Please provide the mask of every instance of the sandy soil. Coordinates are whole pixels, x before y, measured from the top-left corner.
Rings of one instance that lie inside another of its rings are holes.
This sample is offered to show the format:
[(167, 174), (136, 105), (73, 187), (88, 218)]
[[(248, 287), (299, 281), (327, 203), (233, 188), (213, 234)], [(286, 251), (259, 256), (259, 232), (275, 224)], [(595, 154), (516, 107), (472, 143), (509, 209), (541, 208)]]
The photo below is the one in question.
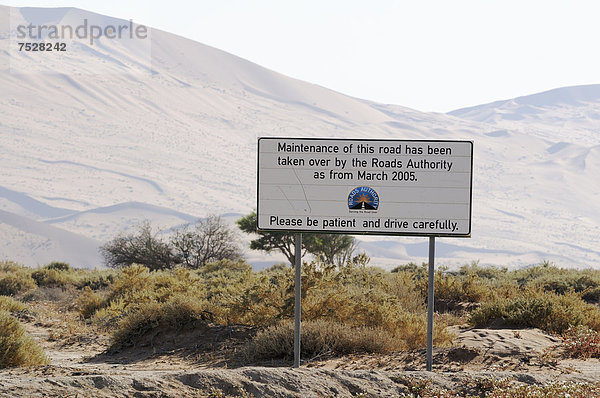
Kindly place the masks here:
[(185, 330), (173, 331), (165, 330), (140, 341), (136, 348), (108, 353), (108, 336), (79, 329), (68, 330), (72, 325), (56, 310), (52, 316), (24, 319), (25, 327), (43, 347), (51, 360), (51, 365), (42, 367), (0, 370), (0, 397), (60, 396), (65, 397), (218, 397), (224, 396), (261, 397), (344, 397), (361, 396), (390, 397), (401, 396), (423, 385), (474, 393), (484, 380), (505, 378), (514, 383), (537, 384), (571, 380), (594, 382), (600, 380), (600, 362), (596, 360), (565, 360), (555, 346), (560, 340), (537, 329), (474, 329), (455, 327), (456, 338), (454, 347), (434, 349), (434, 372), (425, 372), (425, 351), (400, 352), (389, 355), (352, 355), (341, 358), (322, 359), (304, 363), (300, 369), (293, 369), (285, 362), (243, 367), (234, 353), (251, 331), (244, 326), (228, 327), (202, 324), (190, 325)]

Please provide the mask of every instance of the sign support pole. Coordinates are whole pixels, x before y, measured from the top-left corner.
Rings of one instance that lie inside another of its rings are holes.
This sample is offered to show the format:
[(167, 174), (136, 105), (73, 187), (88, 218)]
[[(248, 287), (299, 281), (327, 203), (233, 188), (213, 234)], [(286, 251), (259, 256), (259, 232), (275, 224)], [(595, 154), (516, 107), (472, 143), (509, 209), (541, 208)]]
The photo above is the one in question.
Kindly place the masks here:
[(301, 343), (300, 339), (301, 323), (301, 283), (302, 239), (302, 234), (296, 234), (295, 237), (295, 314), (294, 337), (294, 368), (300, 368), (300, 353)]
[(434, 304), (434, 268), (435, 246), (435, 237), (431, 236), (429, 239), (429, 247), (428, 288), (427, 321), (427, 351), (426, 358), (427, 356), (426, 370), (431, 372), (433, 360), (432, 358), (433, 344), (433, 326)]

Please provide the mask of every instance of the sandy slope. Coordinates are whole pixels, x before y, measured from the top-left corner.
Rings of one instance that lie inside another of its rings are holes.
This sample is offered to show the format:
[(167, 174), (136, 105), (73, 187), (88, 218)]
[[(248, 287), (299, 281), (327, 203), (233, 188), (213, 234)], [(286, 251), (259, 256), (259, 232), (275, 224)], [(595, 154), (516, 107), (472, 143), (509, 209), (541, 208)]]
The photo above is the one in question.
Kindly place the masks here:
[[(0, 28), (0, 116), (2, 182), (0, 191), (0, 234), (0, 251), (4, 257), (33, 265), (57, 260), (68, 261), (83, 267), (99, 264), (97, 251), (88, 251), (87, 258), (73, 254), (78, 245), (65, 245), (58, 227), (99, 243), (146, 217), (166, 228), (183, 223), (185, 218), (227, 213), (245, 214), (255, 208), (256, 138), (260, 136), (284, 136), (401, 139), (465, 139), (474, 141), (473, 239), (439, 239), (437, 264), (460, 265), (479, 259), (486, 264), (525, 265), (550, 260), (562, 266), (596, 267), (600, 259), (596, 238), (600, 232), (600, 140), (597, 132), (600, 104), (599, 86), (559, 91), (445, 115), (421, 112), (400, 106), (373, 103), (290, 78), (214, 48), (169, 33), (151, 29), (150, 52), (146, 43), (99, 40), (96, 48), (73, 40), (67, 53), (54, 58), (41, 54), (24, 54), (12, 51), (6, 24)], [(424, 240), (365, 236), (362, 247), (377, 263), (391, 268), (399, 263), (426, 260), (427, 244)], [(9, 14), (21, 21), (47, 19), (75, 23), (85, 17), (95, 24), (116, 23), (115, 19), (74, 8), (25, 10), (0, 6), (0, 19), (7, 20)], [(37, 222), (35, 231), (15, 225), (13, 214)]]

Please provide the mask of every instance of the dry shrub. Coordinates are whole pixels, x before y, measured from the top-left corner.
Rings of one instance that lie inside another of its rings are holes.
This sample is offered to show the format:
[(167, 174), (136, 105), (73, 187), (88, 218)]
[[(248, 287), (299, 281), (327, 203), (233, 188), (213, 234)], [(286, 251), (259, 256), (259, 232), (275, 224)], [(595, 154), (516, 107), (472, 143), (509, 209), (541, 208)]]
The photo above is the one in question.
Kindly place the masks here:
[(122, 300), (118, 299), (117, 300), (107, 301), (103, 302), (99, 308), (91, 315), (90, 319), (96, 328), (105, 332), (112, 332), (117, 326), (119, 321), (126, 316), (126, 306)]
[[(338, 321), (321, 319), (302, 322), (301, 331), (301, 354), (303, 358), (314, 358), (322, 356), (339, 356), (354, 353), (389, 353), (394, 351), (424, 347), (426, 342), (426, 324), (422, 316), (415, 315), (407, 317), (404, 324), (394, 332), (384, 327), (355, 326)], [(287, 320), (261, 330), (245, 347), (244, 354), (247, 360), (287, 359), (293, 357), (293, 332), (294, 324), (292, 320)], [(434, 327), (434, 345), (439, 346), (447, 345), (455, 337), (445, 332), (445, 325), (439, 324)]]
[(445, 274), (441, 272), (437, 272), (434, 281), (435, 299), (449, 300), (459, 302), (481, 302), (490, 296), (490, 289), (482, 283), (477, 275), (472, 274), (461, 276), (457, 276), (450, 274)]
[(226, 323), (249, 324), (259, 326), (269, 326), (275, 324), (284, 314), (289, 315), (289, 310), (286, 303), (291, 299), (293, 290), (293, 271), (287, 267), (274, 269), (248, 275), (243, 282), (238, 280), (237, 286), (241, 289), (237, 294), (233, 292), (224, 297), (229, 304), (224, 308), (219, 309), (215, 304), (210, 310), (219, 315), (217, 319), (224, 319)]
[(36, 287), (36, 283), (32, 278), (30, 272), (22, 268), (0, 273), (0, 295), (12, 296), (26, 292)]
[(30, 336), (25, 333), (25, 330), (18, 320), (5, 311), (0, 311), (0, 368), (24, 366), (44, 365), (49, 362), (41, 349)]
[[(426, 346), (426, 324), (425, 307), (415, 283), (411, 283), (399, 274), (390, 277), (389, 273), (375, 268), (357, 267), (344, 267), (338, 271), (320, 272), (314, 265), (306, 267), (306, 292), (303, 299), (302, 320), (328, 319), (356, 327), (364, 327), (383, 328), (396, 337), (405, 348), (411, 349)], [(437, 322), (434, 326), (434, 340), (437, 346), (450, 345), (454, 336), (445, 331), (446, 323)], [(398, 286), (401, 280), (408, 284), (403, 291)]]
[(22, 302), (32, 302), (51, 301), (55, 303), (61, 303), (68, 306), (72, 302), (74, 298), (73, 296), (78, 293), (75, 288), (67, 289), (63, 287), (38, 287), (23, 295)]
[[(352, 327), (371, 327), (382, 328), (399, 337), (405, 347), (412, 348), (424, 346), (426, 324), (424, 302), (414, 282), (407, 275), (394, 275), (376, 268), (348, 266), (338, 269), (313, 262), (303, 266), (302, 285), (303, 306), (302, 311), (302, 321), (330, 320)], [(223, 269), (202, 273), (209, 310), (216, 315), (215, 319), (220, 322), (249, 324), (266, 327), (276, 325), (282, 320), (293, 318), (294, 310), (294, 271), (288, 267), (277, 267), (256, 273), (243, 269), (234, 271)], [(441, 323), (436, 328), (436, 344), (448, 345), (454, 337), (444, 331), (445, 324)]]
[(537, 290), (525, 290), (520, 297), (505, 299), (498, 299), (484, 304), (472, 313), (469, 322), (475, 326), (483, 326), (496, 319), (502, 319), (515, 326), (539, 328), (551, 333), (562, 333), (567, 330), (569, 326), (586, 325), (595, 330), (600, 330), (600, 310), (595, 306), (584, 302), (577, 293), (567, 293), (563, 295)]
[(71, 291), (89, 286), (94, 290), (108, 286), (114, 278), (115, 270), (100, 270), (74, 269), (68, 263), (60, 262), (52, 262), (42, 268), (32, 269), (10, 261), (0, 262), (0, 295), (20, 296), (29, 301), (40, 301), (47, 300), (56, 301), (61, 298), (53, 297), (58, 290)]
[(6, 311), (12, 313), (24, 311), (28, 309), (27, 305), (10, 297), (4, 296), (0, 296), (0, 311)]
[[(121, 269), (110, 286), (104, 301), (93, 316), (94, 320), (102, 326), (110, 327), (114, 322), (138, 307), (141, 303), (161, 303), (166, 302), (177, 296), (186, 296), (203, 303), (203, 309), (212, 313), (215, 321), (222, 324), (243, 323), (252, 323), (253, 319), (273, 318), (276, 314), (260, 312), (258, 306), (265, 310), (269, 304), (261, 297), (251, 294), (249, 286), (257, 286), (257, 291), (266, 286), (255, 283), (261, 277), (252, 271), (251, 267), (243, 261), (223, 260), (215, 263), (210, 263), (196, 271), (180, 267), (170, 270), (159, 270), (151, 271), (143, 265), (135, 264)], [(93, 300), (92, 306), (97, 305), (97, 298), (84, 292), (86, 301)]]
[(81, 288), (87, 284), (87, 280), (96, 278), (102, 271), (82, 269), (73, 269), (68, 263), (62, 262), (52, 262), (32, 272), (32, 277), (36, 282), (39, 287), (55, 287), (66, 288), (72, 286), (77, 288)]
[(111, 349), (116, 350), (123, 348), (134, 346), (141, 338), (156, 328), (171, 328), (178, 329), (191, 322), (202, 318), (203, 307), (199, 303), (192, 299), (186, 297), (178, 296), (166, 302), (161, 303), (153, 302), (144, 303), (133, 309), (120, 320), (112, 336), (112, 342)]
[[(397, 300), (378, 292), (371, 292), (348, 294), (342, 290), (336, 293), (328, 292), (316, 292), (305, 299), (303, 303), (303, 319), (315, 321), (321, 319), (330, 319), (354, 327), (371, 327), (382, 328), (397, 336), (397, 340), (401, 342), (404, 348), (412, 349), (426, 346), (426, 319), (425, 312), (415, 313), (404, 310)], [(434, 339), (437, 347), (450, 345), (454, 336), (445, 331), (446, 323), (436, 322), (434, 326)]]
[(591, 287), (589, 288), (588, 288), (582, 292), (582, 296), (583, 300), (589, 303), (599, 303), (600, 301), (600, 287)]
[[(128, 267), (122, 268), (115, 277), (106, 294), (101, 295), (97, 294), (93, 295), (85, 291), (81, 303), (80, 310), (84, 309), (82, 315), (91, 317), (97, 326), (107, 330), (112, 328), (125, 316), (138, 309), (142, 304), (151, 303), (164, 303), (175, 297), (184, 296), (194, 299), (205, 304), (206, 309), (210, 311), (209, 305), (205, 303), (206, 296), (201, 281), (196, 272), (183, 268), (177, 268), (170, 270), (151, 271), (143, 265), (134, 264)], [(99, 302), (99, 297), (104, 297), (103, 301)]]
[[(403, 341), (407, 349), (414, 349), (426, 347), (426, 337), (427, 325), (425, 312), (421, 314), (409, 313), (407, 312), (397, 325), (396, 331), (398, 339)], [(433, 338), (433, 344), (437, 347), (446, 347), (451, 346), (456, 335), (447, 330), (448, 323), (446, 319), (434, 313)]]
[(99, 294), (95, 292), (88, 286), (86, 286), (80, 295), (77, 300), (77, 308), (80, 314), (84, 319), (88, 319), (92, 317), (104, 304), (104, 298)]
[(132, 264), (131, 266), (122, 268), (117, 278), (111, 287), (110, 299), (122, 298), (120, 299), (129, 298), (133, 295), (137, 295), (138, 292), (149, 290), (154, 287), (149, 269), (142, 265), (136, 264)]
[(559, 268), (546, 262), (541, 265), (534, 267), (514, 271), (513, 276), (518, 282), (520, 286), (530, 286), (553, 292), (559, 294), (563, 294), (572, 291), (579, 293), (588, 289), (592, 289), (600, 286), (600, 270), (596, 270), (588, 269), (584, 270)]
[(7, 260), (1, 260), (0, 263), (0, 273), (5, 273), (14, 272), (25, 269), (24, 265), (21, 264), (13, 261)]
[(386, 291), (387, 292), (398, 300), (399, 304), (407, 311), (415, 313), (423, 313), (426, 309), (426, 300), (415, 279), (414, 275), (407, 272), (388, 273)]
[(64, 287), (68, 285), (74, 285), (76, 280), (74, 275), (70, 270), (50, 269), (46, 268), (42, 268), (32, 272), (31, 276), (35, 281), (38, 286), (43, 287)]
[[(243, 324), (266, 327), (276, 325), (282, 320), (293, 318), (294, 310), (294, 271), (288, 267), (277, 267), (259, 272), (253, 272), (247, 263), (224, 260), (193, 270), (178, 268), (173, 270), (151, 271), (144, 266), (134, 265), (121, 269), (102, 302), (98, 294), (85, 290), (78, 304), (83, 317), (91, 317), (97, 325), (109, 329), (126, 317), (130, 317), (144, 304), (157, 304), (170, 302), (173, 297), (185, 296), (202, 304), (202, 310), (210, 312), (214, 321), (221, 324)], [(409, 348), (423, 347), (425, 343), (426, 318), (424, 300), (415, 281), (408, 273), (392, 274), (380, 269), (350, 264), (339, 269), (314, 262), (303, 266), (302, 284), (303, 306), (303, 321), (309, 321), (327, 319), (353, 327), (381, 328), (398, 337), (404, 347)], [(438, 320), (435, 327), (435, 341), (438, 346), (449, 345), (454, 337), (444, 330), (446, 323)]]
[(189, 295), (193, 294), (198, 287), (199, 280), (192, 271), (182, 268), (176, 268), (172, 270), (156, 271), (151, 271), (143, 265), (135, 264), (128, 267), (122, 268), (111, 286), (108, 301), (122, 300), (126, 307), (132, 304), (138, 304), (142, 302), (165, 301), (171, 297), (178, 294), (185, 293)]
[[(314, 358), (322, 356), (336, 356), (354, 353), (386, 353), (401, 349), (403, 344), (394, 335), (382, 328), (354, 327), (336, 321), (318, 320), (302, 322), (301, 335), (301, 357), (306, 358)], [(293, 355), (294, 327), (293, 321), (285, 321), (277, 325), (269, 327), (259, 332), (245, 347), (244, 354), (247, 360), (290, 359)]]

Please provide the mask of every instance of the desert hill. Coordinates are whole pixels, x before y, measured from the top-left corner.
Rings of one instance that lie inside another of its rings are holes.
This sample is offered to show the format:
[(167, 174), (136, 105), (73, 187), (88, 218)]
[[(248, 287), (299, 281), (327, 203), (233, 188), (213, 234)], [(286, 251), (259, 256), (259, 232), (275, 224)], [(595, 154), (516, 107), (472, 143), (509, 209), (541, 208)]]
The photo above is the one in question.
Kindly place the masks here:
[[(597, 267), (600, 257), (596, 239), (600, 232), (600, 138), (598, 130), (600, 88), (596, 85), (566, 88), (443, 114), (421, 112), (397, 105), (381, 104), (352, 97), (285, 76), (209, 46), (149, 27), (147, 39), (115, 41), (102, 37), (92, 44), (84, 39), (65, 40), (68, 51), (51, 55), (19, 52), (9, 31), (20, 24), (77, 24), (84, 19), (100, 26), (129, 22), (75, 8), (14, 8), (1, 6), (0, 16), (12, 23), (0, 28), (1, 145), (3, 178), (0, 187), (0, 256), (35, 266), (57, 259), (92, 268), (102, 262), (93, 247), (145, 218), (166, 229), (209, 214), (246, 214), (255, 207), (256, 139), (260, 136), (289, 136), (398, 139), (473, 139), (475, 147), (472, 239), (440, 239), (438, 243), (439, 264), (456, 265), (478, 260), (483, 264), (526, 265), (549, 260), (562, 266)], [(361, 247), (382, 266), (426, 259), (426, 243), (419, 239), (361, 238)], [(60, 237), (68, 233), (85, 242), (86, 254), (79, 253)], [(282, 259), (249, 252), (248, 259), (258, 265)]]

